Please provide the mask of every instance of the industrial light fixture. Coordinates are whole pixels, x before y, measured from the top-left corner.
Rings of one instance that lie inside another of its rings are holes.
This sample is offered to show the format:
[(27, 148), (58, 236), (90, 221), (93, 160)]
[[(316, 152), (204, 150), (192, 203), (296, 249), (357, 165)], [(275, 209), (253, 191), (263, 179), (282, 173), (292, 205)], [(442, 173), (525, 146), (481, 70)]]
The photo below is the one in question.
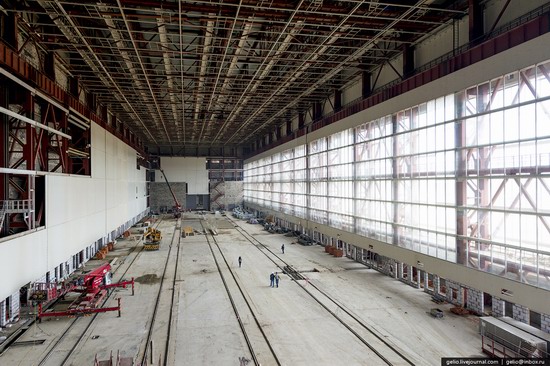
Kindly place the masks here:
[(84, 130), (88, 130), (90, 127), (90, 120), (72, 108), (69, 108), (68, 122), (79, 128)]
[(417, 266), (419, 267), (423, 267), (424, 265), (422, 262), (418, 261), (417, 262)]
[(70, 158), (71, 157), (87, 158), (89, 157), (89, 153), (79, 150), (69, 147), (67, 150), (67, 152)]
[(72, 139), (72, 137), (66, 134), (51, 127), (35, 121), (29, 118), (14, 112), (10, 110), (0, 106), (0, 113), (2, 113), (23, 122), (50, 132), (59, 135), (68, 139)]

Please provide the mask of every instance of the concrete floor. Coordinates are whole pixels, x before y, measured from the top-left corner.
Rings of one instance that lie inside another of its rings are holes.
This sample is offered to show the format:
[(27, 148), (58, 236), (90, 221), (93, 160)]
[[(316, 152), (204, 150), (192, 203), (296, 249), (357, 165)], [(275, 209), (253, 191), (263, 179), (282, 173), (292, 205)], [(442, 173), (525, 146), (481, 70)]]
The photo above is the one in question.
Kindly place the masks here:
[[(118, 289), (105, 306), (115, 306), (115, 297), (122, 298), (122, 316), (118, 318), (116, 312), (103, 313), (95, 317), (49, 319), (34, 325), (11, 347), (0, 356), (0, 365), (93, 365), (95, 355), (100, 360), (107, 359), (111, 351), (141, 362), (148, 343), (146, 359), (151, 364), (181, 365), (228, 365), (255, 364), (241, 327), (245, 329), (258, 361), (263, 365), (380, 365), (386, 364), (362, 341), (334, 317), (330, 312), (338, 316), (393, 365), (409, 364), (382, 343), (381, 338), (404, 355), (415, 365), (439, 365), (441, 357), (482, 357), (477, 317), (453, 315), (450, 304), (435, 305), (426, 293), (381, 274), (349, 259), (332, 257), (319, 246), (303, 246), (295, 243), (295, 239), (281, 234), (269, 234), (260, 226), (238, 221), (239, 225), (287, 263), (303, 273), (307, 280), (296, 281), (282, 274), (278, 289), (269, 287), (269, 273), (282, 270), (276, 266), (281, 263), (272, 253), (246, 240), (225, 217), (206, 214), (207, 222), (218, 230), (216, 238), (219, 246), (209, 246), (205, 234), (180, 238), (173, 219), (162, 221), (159, 227), (163, 234), (161, 250), (153, 252), (143, 252), (139, 241), (121, 240), (107, 259), (117, 258), (113, 280), (118, 282), (125, 271), (124, 279), (136, 278), (135, 297), (126, 289)], [(188, 214), (182, 218), (181, 226), (191, 226), (198, 231), (202, 231), (200, 215)], [(437, 319), (427, 314), (433, 306), (444, 310), (445, 317)], [(213, 256), (218, 262), (225, 282), (231, 293), (230, 299)], [(150, 327), (158, 296), (158, 305), (151, 334)], [(350, 315), (364, 323), (371, 332), (358, 325)], [(72, 355), (66, 357), (83, 333)], [(59, 340), (60, 335), (70, 326), (69, 333)], [(329, 300), (314, 287), (329, 295), (334, 301)], [(240, 255), (243, 259), (242, 268), (236, 260)], [(281, 255), (280, 247), (284, 242), (286, 251)], [(22, 343), (43, 340), (42, 344)], [(263, 332), (257, 327), (252, 312)], [(240, 295), (239, 286), (245, 295)]]

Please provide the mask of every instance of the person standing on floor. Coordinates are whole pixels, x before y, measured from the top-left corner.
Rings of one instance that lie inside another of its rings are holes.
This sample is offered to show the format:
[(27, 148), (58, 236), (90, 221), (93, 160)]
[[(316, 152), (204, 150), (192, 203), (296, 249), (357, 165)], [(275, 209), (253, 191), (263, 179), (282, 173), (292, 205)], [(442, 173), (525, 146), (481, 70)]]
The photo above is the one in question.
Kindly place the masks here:
[(275, 274), (275, 283), (277, 288), (278, 288), (279, 282), (279, 276), (277, 272)]
[(242, 259), (240, 255), (238, 258), (239, 269), (240, 268), (242, 263)]
[(284, 251), (285, 247), (284, 242), (281, 247), (282, 253), (283, 255), (284, 253)]
[(272, 272), (270, 276), (270, 287), (274, 287), (274, 283), (275, 277), (274, 273)]

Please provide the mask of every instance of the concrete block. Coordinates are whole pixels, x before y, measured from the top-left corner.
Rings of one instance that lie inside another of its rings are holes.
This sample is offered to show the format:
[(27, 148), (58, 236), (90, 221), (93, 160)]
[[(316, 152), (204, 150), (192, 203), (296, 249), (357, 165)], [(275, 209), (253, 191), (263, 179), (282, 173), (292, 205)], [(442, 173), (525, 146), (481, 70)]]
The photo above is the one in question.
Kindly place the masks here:
[(545, 314), (541, 314), (541, 330), (545, 332), (550, 333), (550, 315)]
[[(159, 211), (160, 207), (165, 207), (170, 210), (174, 205), (174, 200), (166, 182), (151, 182), (150, 185), (150, 207), (152, 211)], [(170, 186), (174, 192), (180, 204), (185, 205), (186, 199), (187, 184), (183, 182), (175, 182), (170, 184)]]
[[(457, 283), (447, 280), (446, 279), (447, 294), (446, 294), (448, 302), (454, 304), (461, 306), (465, 305), (464, 304), (463, 297), (463, 289), (461, 285)], [(456, 300), (453, 295), (455, 292), (456, 294)]]
[(513, 318), (519, 321), (529, 324), (530, 317), (530, 313), (528, 308), (524, 306), (516, 304), (513, 304)]
[(494, 297), (493, 296), (492, 303), (492, 315), (495, 317), (500, 317), (504, 316), (505, 312), (505, 301), (501, 299)]
[(481, 315), (484, 311), (483, 294), (481, 291), (471, 288), (467, 288), (467, 308), (471, 311), (475, 312), (477, 314)]

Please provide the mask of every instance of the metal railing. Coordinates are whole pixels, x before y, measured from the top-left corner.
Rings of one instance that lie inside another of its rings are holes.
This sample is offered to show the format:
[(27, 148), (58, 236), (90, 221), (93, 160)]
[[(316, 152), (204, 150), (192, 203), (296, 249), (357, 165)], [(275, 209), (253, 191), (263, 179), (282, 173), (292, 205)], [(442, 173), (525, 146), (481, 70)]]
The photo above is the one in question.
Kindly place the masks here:
[(32, 204), (31, 200), (5, 200), (0, 202), (0, 212), (11, 214), (9, 213), (24, 213), (32, 210)]

